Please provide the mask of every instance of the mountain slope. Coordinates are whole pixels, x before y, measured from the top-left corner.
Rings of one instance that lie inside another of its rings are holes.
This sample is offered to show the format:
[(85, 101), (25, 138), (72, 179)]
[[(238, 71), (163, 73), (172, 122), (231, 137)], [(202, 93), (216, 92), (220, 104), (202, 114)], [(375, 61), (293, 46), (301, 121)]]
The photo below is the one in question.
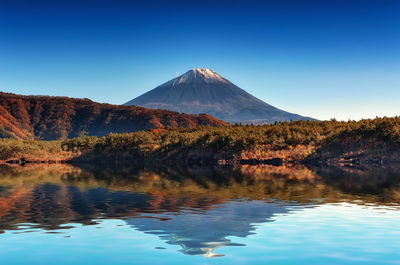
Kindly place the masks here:
[(79, 99), (63, 97), (37, 96), (24, 96), (0, 92), (0, 136), (11, 136), (24, 139), (33, 137), (45, 140), (63, 139), (77, 136), (84, 131), (90, 135), (103, 136), (111, 132), (121, 133), (126, 132), (133, 132), (150, 128), (177, 127), (193, 127), (197, 125), (210, 125), (215, 126), (226, 125), (226, 123), (207, 115), (199, 115), (181, 114), (174, 112), (162, 110), (154, 110), (133, 106), (125, 106), (97, 103), (87, 99)]
[(155, 109), (164, 109), (192, 114), (205, 113), (229, 122), (256, 123), (271, 123), (277, 121), (302, 120), (313, 120), (313, 119), (290, 113), (274, 107), (253, 96), (213, 71), (208, 69), (195, 68), (180, 76), (167, 82), (144, 94), (124, 104), (125, 105), (135, 105)]

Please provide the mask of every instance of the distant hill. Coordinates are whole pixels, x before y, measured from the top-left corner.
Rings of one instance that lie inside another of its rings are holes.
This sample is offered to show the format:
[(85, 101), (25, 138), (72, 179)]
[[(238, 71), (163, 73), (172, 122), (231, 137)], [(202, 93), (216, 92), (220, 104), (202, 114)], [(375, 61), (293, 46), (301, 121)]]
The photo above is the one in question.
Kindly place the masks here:
[(64, 97), (36, 96), (24, 96), (0, 92), (0, 137), (33, 138), (48, 140), (63, 139), (77, 136), (83, 133), (90, 135), (103, 136), (111, 132), (121, 133), (126, 132), (133, 132), (150, 128), (179, 127), (193, 127), (197, 125), (210, 125), (215, 126), (226, 125), (226, 123), (207, 115), (196, 115), (184, 114), (163, 110), (154, 110), (141, 107), (131, 106), (125, 106), (97, 103), (87, 99), (80, 99)]
[(272, 123), (276, 121), (314, 120), (314, 119), (287, 112), (274, 107), (255, 97), (235, 85), (212, 70), (207, 69), (195, 68), (180, 76), (167, 82), (144, 94), (124, 104), (125, 105), (135, 105), (155, 109), (164, 109), (186, 113), (198, 114), (199, 113), (206, 113), (217, 118), (228, 122), (239, 123)]

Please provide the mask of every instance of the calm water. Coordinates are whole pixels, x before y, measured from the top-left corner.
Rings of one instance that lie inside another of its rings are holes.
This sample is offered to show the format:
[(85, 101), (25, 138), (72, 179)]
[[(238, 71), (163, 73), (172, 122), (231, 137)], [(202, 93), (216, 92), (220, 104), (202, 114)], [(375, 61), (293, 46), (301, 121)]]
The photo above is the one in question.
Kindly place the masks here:
[(400, 169), (395, 168), (368, 170), (342, 169), (341, 170), (274, 167), (213, 168), (148, 170), (79, 168), (63, 165), (0, 168), (0, 264), (221, 264), (400, 264)]

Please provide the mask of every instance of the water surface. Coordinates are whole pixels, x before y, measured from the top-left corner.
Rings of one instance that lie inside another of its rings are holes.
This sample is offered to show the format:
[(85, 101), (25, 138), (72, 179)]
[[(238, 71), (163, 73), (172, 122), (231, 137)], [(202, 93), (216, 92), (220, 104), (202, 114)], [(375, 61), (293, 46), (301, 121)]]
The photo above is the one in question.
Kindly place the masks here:
[(273, 264), (400, 264), (400, 213), (399, 209), (400, 187), (400, 174), (397, 168), (359, 170), (355, 169), (318, 169), (274, 167), (262, 167), (177, 169), (165, 168), (160, 170), (79, 168), (63, 165), (0, 168), (0, 264)]

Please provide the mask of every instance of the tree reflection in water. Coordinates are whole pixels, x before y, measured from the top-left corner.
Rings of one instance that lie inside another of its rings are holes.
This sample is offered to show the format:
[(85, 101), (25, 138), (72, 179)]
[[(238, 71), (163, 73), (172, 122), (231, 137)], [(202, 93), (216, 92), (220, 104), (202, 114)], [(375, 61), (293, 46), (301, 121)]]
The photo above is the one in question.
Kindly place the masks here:
[(265, 166), (234, 168), (220, 167), (214, 168), (176, 169), (168, 168), (160, 170), (80, 168), (64, 165), (33, 166), (23, 167), (3, 167), (0, 171), (0, 230), (28, 230), (34, 228), (50, 230), (71, 228), (73, 223), (96, 224), (96, 220), (115, 218), (124, 219), (129, 226), (140, 231), (157, 235), (168, 243), (181, 246), (184, 254), (194, 255), (219, 256), (212, 251), (223, 246), (237, 246), (242, 244), (229, 237), (246, 237), (256, 231), (257, 224), (272, 222), (275, 214), (285, 214), (326, 203), (339, 202), (351, 202), (384, 205), (396, 205), (400, 197), (400, 176), (398, 168), (374, 169), (363, 170), (346, 168), (337, 169), (319, 168), (311, 170), (303, 167), (290, 168)]

